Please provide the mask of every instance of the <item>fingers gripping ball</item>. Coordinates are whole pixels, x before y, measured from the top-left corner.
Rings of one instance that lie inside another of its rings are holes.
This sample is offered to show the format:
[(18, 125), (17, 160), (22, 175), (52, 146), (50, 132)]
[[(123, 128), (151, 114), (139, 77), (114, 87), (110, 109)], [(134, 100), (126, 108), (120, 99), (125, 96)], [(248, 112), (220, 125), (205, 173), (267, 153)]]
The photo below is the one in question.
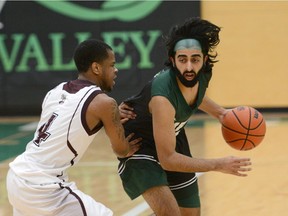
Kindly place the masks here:
[(251, 107), (245, 106), (240, 106), (228, 111), (228, 113), (224, 116), (222, 124), (222, 134), (225, 141), (232, 147), (238, 150), (244, 151), (249, 150), (254, 148), (260, 144), (264, 138), (266, 131), (266, 124), (265, 120), (260, 112), (255, 109)]

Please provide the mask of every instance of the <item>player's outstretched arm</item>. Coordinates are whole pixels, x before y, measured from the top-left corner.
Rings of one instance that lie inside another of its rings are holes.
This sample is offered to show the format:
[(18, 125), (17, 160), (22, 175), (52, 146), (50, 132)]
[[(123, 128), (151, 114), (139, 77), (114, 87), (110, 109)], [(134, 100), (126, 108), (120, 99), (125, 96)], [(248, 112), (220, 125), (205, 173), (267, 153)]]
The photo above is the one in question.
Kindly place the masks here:
[(187, 172), (203, 172), (216, 171), (220, 172), (227, 173), (239, 176), (246, 176), (246, 172), (252, 170), (248, 167), (252, 164), (251, 163), (249, 158), (243, 158), (229, 157), (213, 159), (201, 159), (188, 157), (184, 155), (180, 154), (175, 151), (176, 139), (175, 135), (174, 120), (175, 113), (174, 109), (170, 103), (166, 98), (159, 96), (154, 96), (150, 102), (149, 108), (152, 114), (153, 124), (153, 132), (156, 145), (157, 153), (161, 166), (166, 170), (170, 171)]
[(211, 116), (218, 119), (221, 123), (224, 116), (228, 110), (222, 107), (212, 100), (206, 96), (203, 99), (202, 103), (200, 104), (199, 109), (205, 112)]
[(125, 137), (124, 129), (120, 120), (120, 116), (118, 107), (117, 103), (114, 99), (110, 97), (105, 94), (98, 94), (90, 104), (88, 108), (87, 114), (103, 123), (104, 128), (106, 133), (110, 140), (111, 145), (114, 152), (118, 157), (126, 157), (132, 154), (138, 150), (141, 138), (136, 139), (132, 141), (130, 141), (134, 134), (130, 134), (129, 136)]

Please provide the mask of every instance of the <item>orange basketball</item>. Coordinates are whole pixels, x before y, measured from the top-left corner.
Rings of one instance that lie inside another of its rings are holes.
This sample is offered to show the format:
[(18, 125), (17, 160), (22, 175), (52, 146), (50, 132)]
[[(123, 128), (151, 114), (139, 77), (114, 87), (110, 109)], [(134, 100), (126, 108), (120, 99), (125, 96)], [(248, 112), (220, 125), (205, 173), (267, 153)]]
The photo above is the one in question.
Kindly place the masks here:
[(228, 144), (232, 147), (236, 149), (241, 151), (250, 150), (254, 148), (260, 144), (264, 138), (266, 131), (266, 125), (265, 120), (260, 112), (252, 107), (246, 106), (239, 106), (229, 111), (224, 117), (222, 124), (222, 133), (223, 137)]

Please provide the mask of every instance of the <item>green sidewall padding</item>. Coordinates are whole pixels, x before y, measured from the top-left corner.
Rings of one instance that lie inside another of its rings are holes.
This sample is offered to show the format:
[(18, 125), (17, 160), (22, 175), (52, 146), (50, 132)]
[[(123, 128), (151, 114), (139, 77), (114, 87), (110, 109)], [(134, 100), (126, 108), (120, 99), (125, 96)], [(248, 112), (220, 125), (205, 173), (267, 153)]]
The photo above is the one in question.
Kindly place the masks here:
[[(20, 154), (24, 151), (27, 144), (33, 137), (34, 131), (22, 131), (18, 128), (28, 123), (0, 123), (0, 162), (5, 160), (16, 156)], [(203, 127), (205, 121), (199, 120), (195, 121), (188, 121), (187, 126), (188, 127)]]
[(0, 123), (0, 162), (2, 161), (16, 156), (24, 151), (27, 143), (32, 139), (34, 131), (21, 131), (20, 132), (19, 127), (25, 124), (21, 123)]

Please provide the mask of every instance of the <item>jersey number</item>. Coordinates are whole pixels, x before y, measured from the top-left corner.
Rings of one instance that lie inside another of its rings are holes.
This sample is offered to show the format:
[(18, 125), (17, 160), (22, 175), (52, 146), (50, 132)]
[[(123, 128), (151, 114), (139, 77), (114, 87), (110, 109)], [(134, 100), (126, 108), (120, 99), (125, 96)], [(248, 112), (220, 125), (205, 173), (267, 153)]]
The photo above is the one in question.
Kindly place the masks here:
[(186, 125), (187, 121), (183, 122), (174, 122), (175, 132), (176, 136), (177, 136), (182, 128)]
[(48, 121), (41, 126), (38, 131), (38, 135), (36, 139), (33, 142), (35, 145), (39, 147), (41, 142), (47, 140), (47, 139), (51, 134), (48, 132), (46, 131), (49, 129), (53, 122), (56, 118), (58, 115), (55, 113), (53, 113), (51, 117), (50, 117)]

